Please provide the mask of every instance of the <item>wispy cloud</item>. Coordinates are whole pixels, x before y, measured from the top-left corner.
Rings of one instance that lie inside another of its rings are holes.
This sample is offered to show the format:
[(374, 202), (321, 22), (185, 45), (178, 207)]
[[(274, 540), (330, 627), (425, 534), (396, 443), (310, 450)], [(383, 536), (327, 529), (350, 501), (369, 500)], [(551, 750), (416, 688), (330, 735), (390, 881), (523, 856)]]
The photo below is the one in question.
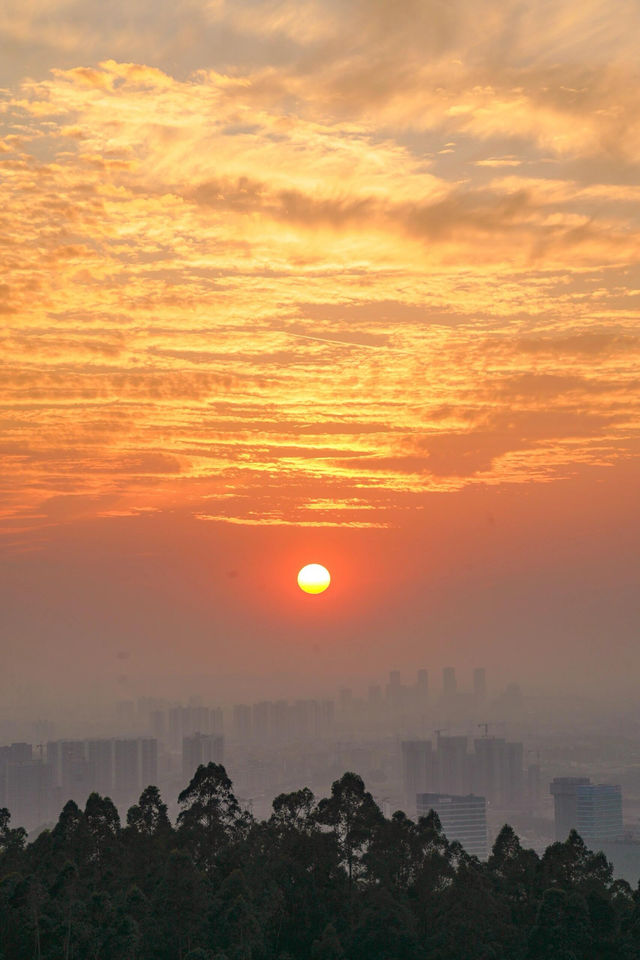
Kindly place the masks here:
[(176, 509), (230, 523), (371, 526), (389, 523), (427, 491), (459, 489), (462, 485), (546, 481), (637, 455), (639, 417), (637, 308), (640, 297), (640, 194), (633, 176), (640, 140), (632, 31), (638, 9), (627, 3), (613, 17), (604, 4), (418, 3), (219, 2), (188, 7), (202, 36), (189, 48), (183, 24), (171, 41), (177, 11), (153, 18), (149, 4), (138, 0), (131, 15), (151, 25), (145, 40), (117, 17), (105, 23), (97, 3), (8, 5), (0, 24), (13, 49), (37, 47), (49, 68), (17, 72), (3, 93), (2, 280), (0, 287), (2, 514), (6, 523), (52, 524), (80, 515)]

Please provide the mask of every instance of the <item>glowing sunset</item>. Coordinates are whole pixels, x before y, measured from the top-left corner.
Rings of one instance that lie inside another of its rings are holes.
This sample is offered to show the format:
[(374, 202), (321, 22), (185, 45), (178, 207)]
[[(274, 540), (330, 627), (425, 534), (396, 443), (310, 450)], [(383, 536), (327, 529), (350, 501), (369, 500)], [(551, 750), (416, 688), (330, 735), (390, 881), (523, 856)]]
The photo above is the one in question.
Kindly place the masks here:
[(297, 580), (299, 587), (305, 592), (311, 594), (317, 594), (322, 593), (329, 587), (331, 580), (329, 571), (321, 564), (314, 563), (305, 565), (298, 573)]
[[(44, 642), (40, 616), (22, 597), (32, 588), (75, 669), (100, 677), (114, 645), (147, 651), (148, 611), (159, 618), (159, 668), (171, 675), (178, 667), (177, 629), (192, 657), (235, 672), (244, 644), (253, 663), (305, 670), (291, 655), (298, 606), (287, 592), (293, 555), (325, 556), (340, 566), (340, 584), (325, 607), (345, 657), (357, 657), (358, 635), (369, 632), (369, 653), (382, 664), (396, 614), (405, 624), (394, 653), (410, 663), (424, 642), (438, 658), (444, 641), (470, 659), (485, 635), (503, 669), (519, 668), (539, 642), (565, 652), (567, 666), (578, 647), (597, 662), (612, 631), (622, 659), (606, 659), (607, 671), (640, 661), (630, 631), (632, 531), (637, 531), (639, 221), (636, 56), (637, 4), (592, 4), (286, 2), (236, 0), (159, 7), (140, 0), (130, 18), (92, 3), (38, 3), (6, 5), (0, 23), (9, 55), (2, 63), (2, 416), (1, 529), (8, 573), (3, 581), (17, 676), (37, 678), (25, 653)], [(573, 605), (568, 635), (555, 618), (559, 583), (572, 596), (586, 577), (596, 610)], [(210, 617), (223, 635), (240, 617), (240, 644), (211, 639)], [(524, 617), (532, 642), (511, 645)], [(543, 621), (533, 625), (523, 613), (534, 607)]]
[(640, 957), (640, 168), (640, 0), (2, 0), (0, 18), (0, 960), (101, 957), (105, 960), (603, 960)]

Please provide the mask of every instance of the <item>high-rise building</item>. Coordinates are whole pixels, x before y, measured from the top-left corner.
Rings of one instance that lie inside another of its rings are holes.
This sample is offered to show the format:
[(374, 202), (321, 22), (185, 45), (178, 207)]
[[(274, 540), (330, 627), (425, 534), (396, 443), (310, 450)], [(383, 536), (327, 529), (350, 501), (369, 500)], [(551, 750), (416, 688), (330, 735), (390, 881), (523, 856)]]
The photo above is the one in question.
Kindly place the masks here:
[(33, 759), (33, 748), (31, 743), (21, 742), (15, 742), (6, 746), (0, 747), (0, 765), (9, 762), (13, 763), (24, 762)]
[(539, 763), (527, 765), (527, 798), (528, 802), (531, 807), (536, 807), (540, 801), (541, 789), (541, 773)]
[(45, 746), (46, 761), (52, 768), (53, 784), (54, 788), (61, 786), (61, 741), (48, 741)]
[(80, 806), (84, 804), (89, 794), (94, 791), (104, 795), (112, 795), (117, 803), (127, 803), (136, 800), (142, 787), (157, 783), (157, 740), (153, 738), (114, 739), (51, 741), (46, 744), (47, 764), (51, 767), (52, 787), (61, 790), (61, 803), (73, 798)]
[(326, 735), (333, 729), (335, 716), (335, 704), (333, 700), (329, 699), (325, 699), (318, 704), (317, 721), (317, 732), (321, 735)]
[(121, 726), (129, 730), (131, 730), (135, 724), (135, 719), (136, 703), (132, 700), (122, 700), (117, 702), (116, 712), (117, 718)]
[(486, 736), (474, 740), (474, 789), (501, 807), (504, 800), (506, 773), (505, 739)]
[(173, 748), (180, 742), (183, 735), (182, 724), (182, 709), (178, 706), (173, 706), (168, 711), (168, 720), (167, 724), (168, 734), (168, 740)]
[(475, 750), (473, 783), (474, 789), (499, 806), (518, 806), (524, 801), (523, 743), (517, 742), (509, 742), (502, 738), (485, 736), (474, 741)]
[(11, 763), (23, 763), (31, 760), (33, 755), (32, 744), (20, 742), (0, 747), (0, 807), (4, 807), (8, 806), (6, 798), (6, 773), (7, 765)]
[(353, 712), (354, 700), (352, 688), (341, 688), (338, 693), (338, 703), (341, 714), (345, 717), (349, 718)]
[(150, 728), (155, 738), (161, 742), (165, 740), (166, 730), (166, 713), (162, 710), (155, 710), (150, 712)]
[(130, 802), (138, 797), (141, 785), (139, 740), (135, 739), (115, 739), (114, 744), (114, 792), (117, 803)]
[(139, 786), (140, 790), (144, 790), (148, 786), (153, 785), (157, 785), (158, 775), (158, 741), (154, 738), (141, 738), (139, 741), (140, 759), (140, 781)]
[(12, 813), (15, 824), (31, 829), (42, 824), (54, 815), (52, 787), (53, 781), (53, 771), (51, 766), (41, 760), (24, 760), (16, 762), (10, 762), (6, 765), (5, 778), (5, 804)]
[(427, 791), (432, 784), (433, 770), (432, 743), (427, 740), (413, 740), (401, 742), (403, 787), (405, 799), (408, 806), (412, 807), (417, 794)]
[(599, 842), (620, 839), (623, 833), (622, 804), (621, 786), (617, 785), (603, 784), (583, 784), (578, 786), (576, 793), (576, 829), (587, 845), (592, 846)]
[(512, 807), (522, 804), (525, 795), (524, 782), (524, 748), (521, 742), (506, 742), (505, 747), (505, 772), (504, 799), (505, 805)]
[(445, 667), (443, 670), (443, 693), (446, 699), (447, 698), (455, 696), (457, 689), (457, 683), (456, 679), (455, 668), (451, 667)]
[(453, 794), (466, 794), (470, 787), (471, 774), (470, 765), (470, 759), (467, 749), (467, 736), (438, 736), (436, 762), (439, 788), (442, 793)]
[(587, 845), (592, 846), (598, 842), (611, 841), (621, 838), (623, 833), (622, 806), (621, 789), (619, 785), (601, 784), (592, 784), (589, 778), (579, 777), (554, 778), (550, 786), (550, 792), (554, 796), (556, 840), (564, 841), (571, 829), (576, 829)]
[(206, 765), (210, 762), (222, 763), (224, 759), (224, 741), (222, 736), (211, 734), (204, 734), (196, 733), (183, 739), (182, 756), (182, 773), (185, 786), (189, 783), (198, 767), (202, 764)]
[(486, 673), (485, 668), (479, 667), (474, 670), (473, 675), (473, 690), (475, 699), (477, 704), (481, 704), (485, 702), (486, 698)]
[(245, 740), (251, 737), (251, 722), (252, 712), (250, 706), (243, 704), (238, 704), (233, 707), (233, 723), (235, 736), (241, 740)]
[(487, 852), (486, 798), (472, 794), (466, 795), (458, 795), (435, 793), (418, 793), (417, 798), (417, 813), (419, 817), (426, 816), (431, 809), (437, 813), (445, 835), (449, 841), (458, 841), (468, 853), (481, 859), (486, 859)]
[(212, 708), (210, 712), (211, 717), (210, 732), (214, 734), (222, 735), (224, 730), (223, 709), (219, 708)]
[(276, 740), (281, 740), (287, 738), (289, 727), (289, 707), (286, 700), (277, 700), (272, 705), (272, 727), (273, 735)]
[(92, 781), (92, 789), (104, 796), (110, 795), (113, 789), (114, 777), (114, 749), (113, 740), (107, 739), (87, 740), (87, 757), (90, 767), (90, 774)]
[(550, 792), (554, 798), (555, 841), (564, 841), (572, 829), (577, 828), (577, 791), (580, 786), (585, 786), (590, 783), (590, 779), (585, 777), (560, 777), (553, 780), (550, 786)]
[(270, 738), (272, 734), (272, 704), (268, 701), (262, 701), (252, 705), (252, 728), (256, 739), (263, 740)]
[(85, 741), (79, 740), (64, 740), (58, 742), (59, 748), (59, 768), (54, 767), (54, 778), (58, 774), (59, 779), (57, 781), (61, 787), (64, 802), (71, 798), (80, 805), (83, 805), (92, 788), (91, 779), (91, 768), (87, 758)]
[(303, 739), (309, 737), (311, 733), (315, 731), (316, 702), (312, 700), (296, 700), (292, 708), (292, 717), (296, 739)]
[(389, 672), (389, 680), (385, 690), (387, 702), (392, 709), (397, 710), (402, 706), (403, 700), (403, 688), (401, 682), (401, 675), (399, 670), (394, 670)]

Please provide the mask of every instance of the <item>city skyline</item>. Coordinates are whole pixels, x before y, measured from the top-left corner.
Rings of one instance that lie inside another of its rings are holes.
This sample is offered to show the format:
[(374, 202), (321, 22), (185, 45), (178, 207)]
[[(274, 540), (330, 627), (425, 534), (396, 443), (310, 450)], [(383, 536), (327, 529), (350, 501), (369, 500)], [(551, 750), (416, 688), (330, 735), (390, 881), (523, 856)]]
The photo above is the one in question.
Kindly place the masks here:
[(457, 960), (640, 957), (640, 179), (639, 0), (126, 0), (5, 0), (0, 13), (0, 960), (101, 957), (110, 960)]
[[(640, 520), (637, 299), (640, 286), (635, 33), (638, 5), (594, 3), (384, 3), (260, 0), (152, 5), (143, 0), (108, 15), (97, 1), (12, 3), (0, 15), (4, 263), (0, 293), (2, 371), (0, 434), (0, 599), (4, 660), (0, 692), (11, 709), (84, 690), (89, 701), (110, 699), (122, 687), (190, 690), (205, 676), (242, 695), (242, 683), (296, 688), (397, 665), (483, 662), (495, 677), (610, 699), (633, 697), (640, 656), (637, 640)], [(330, 570), (331, 586), (318, 598), (304, 596), (295, 584), (299, 569), (314, 562)]]

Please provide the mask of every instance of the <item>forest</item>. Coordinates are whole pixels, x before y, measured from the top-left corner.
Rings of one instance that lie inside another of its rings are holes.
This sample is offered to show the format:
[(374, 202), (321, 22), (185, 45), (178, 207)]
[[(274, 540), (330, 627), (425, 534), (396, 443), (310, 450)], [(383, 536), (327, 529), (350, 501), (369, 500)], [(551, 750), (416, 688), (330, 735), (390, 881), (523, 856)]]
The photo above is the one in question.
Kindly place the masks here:
[(9, 811), (0, 809), (0, 960), (406, 960), (640, 960), (640, 893), (614, 877), (604, 854), (591, 852), (574, 830), (565, 842), (552, 844), (541, 856), (523, 847), (508, 824), (500, 831), (487, 862), (481, 862), (445, 837), (435, 812), (414, 822), (401, 811), (386, 819), (358, 775), (347, 772), (333, 784), (330, 796), (317, 800), (307, 787), (275, 798), (271, 818), (260, 822), (240, 806), (223, 765), (201, 765), (179, 798), (180, 812), (173, 826), (157, 787), (147, 787), (122, 824), (114, 802), (93, 792), (82, 811), (72, 800), (66, 803), (56, 824), (28, 843), (24, 829), (12, 826)]

